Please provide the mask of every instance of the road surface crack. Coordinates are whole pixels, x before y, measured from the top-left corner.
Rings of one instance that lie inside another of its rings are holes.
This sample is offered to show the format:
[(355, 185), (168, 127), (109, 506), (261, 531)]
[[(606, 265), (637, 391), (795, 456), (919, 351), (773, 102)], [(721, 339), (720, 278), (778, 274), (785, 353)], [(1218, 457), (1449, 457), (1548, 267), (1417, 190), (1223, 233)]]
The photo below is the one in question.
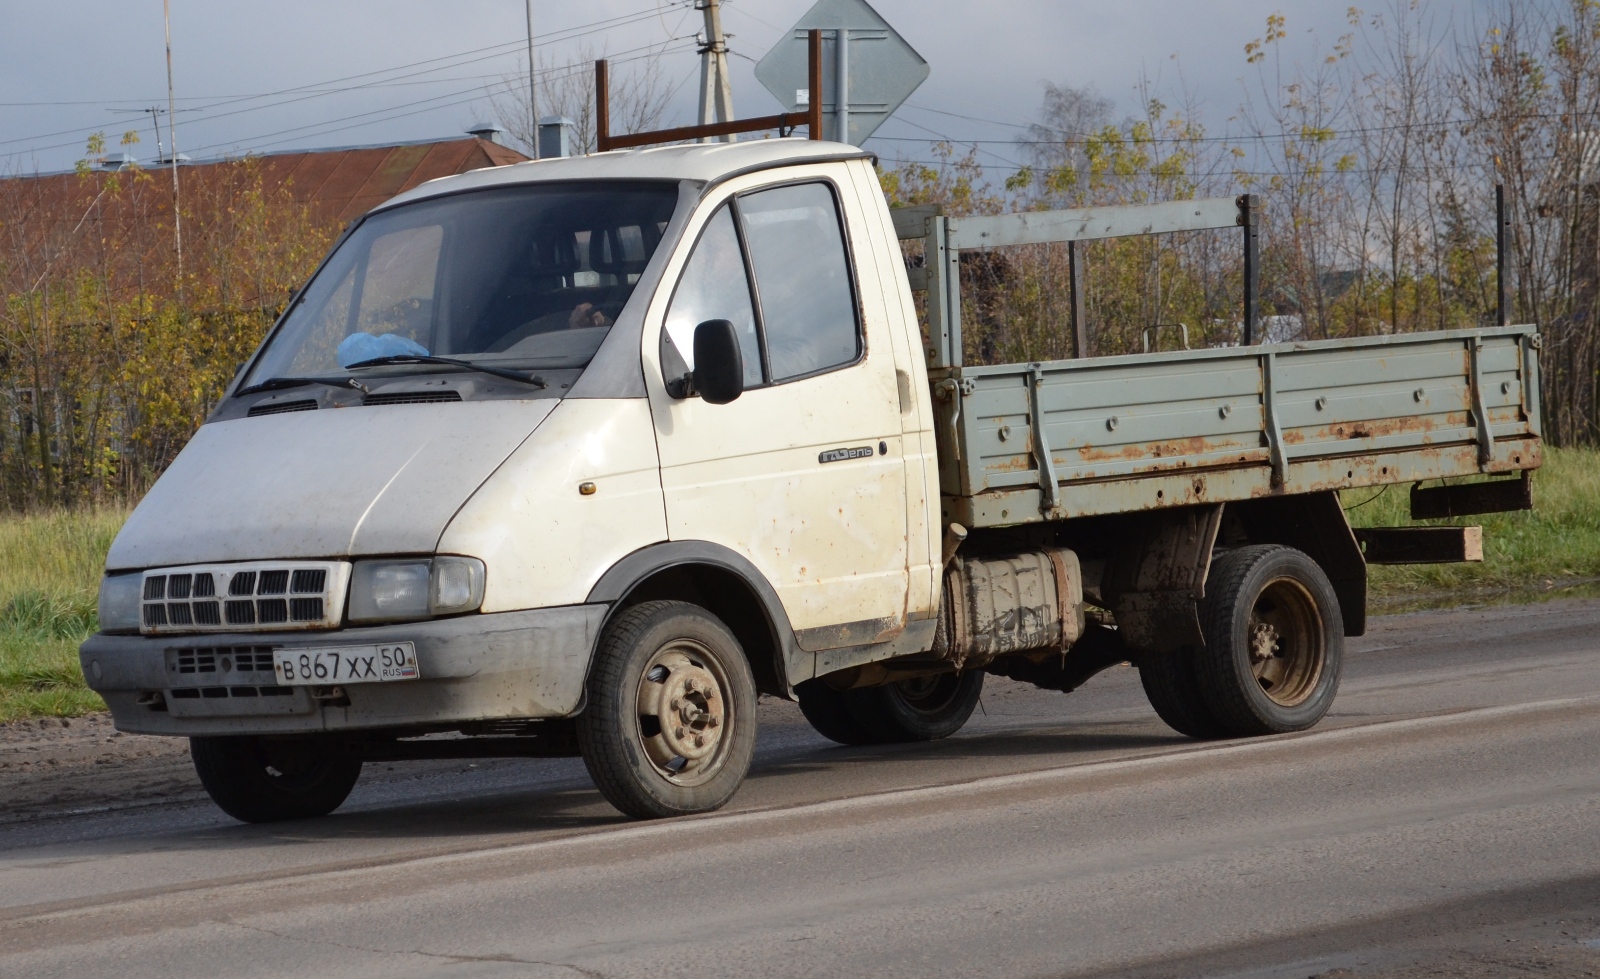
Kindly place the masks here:
[(474, 955), (459, 953), (438, 953), (415, 949), (392, 949), (357, 945), (301, 935), (286, 934), (269, 928), (232, 921), (225, 921), (220, 923), (286, 940), (374, 954), (401, 956), (415, 956), (454, 963), (489, 962), (544, 966), (569, 970), (588, 979), (606, 979), (603, 973), (565, 962), (526, 959), (508, 954), (490, 955)]

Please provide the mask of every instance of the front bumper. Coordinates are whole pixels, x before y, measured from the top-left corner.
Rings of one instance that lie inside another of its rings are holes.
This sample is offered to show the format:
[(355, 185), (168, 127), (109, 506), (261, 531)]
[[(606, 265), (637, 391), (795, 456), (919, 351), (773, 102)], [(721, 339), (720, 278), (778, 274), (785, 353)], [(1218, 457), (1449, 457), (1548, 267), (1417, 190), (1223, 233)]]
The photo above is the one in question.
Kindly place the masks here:
[[(130, 733), (180, 735), (298, 733), (430, 727), (458, 722), (568, 716), (581, 708), (588, 665), (608, 606), (595, 604), (476, 615), (423, 622), (294, 634), (229, 633), (156, 637), (95, 634), (79, 647), (85, 680), (108, 703), (117, 729)], [(420, 676), (418, 680), (343, 685), (346, 702), (317, 698), (309, 687), (280, 688), (270, 669), (270, 650), (405, 641), (415, 643)], [(199, 670), (179, 672), (178, 655), (189, 669), (198, 661)]]

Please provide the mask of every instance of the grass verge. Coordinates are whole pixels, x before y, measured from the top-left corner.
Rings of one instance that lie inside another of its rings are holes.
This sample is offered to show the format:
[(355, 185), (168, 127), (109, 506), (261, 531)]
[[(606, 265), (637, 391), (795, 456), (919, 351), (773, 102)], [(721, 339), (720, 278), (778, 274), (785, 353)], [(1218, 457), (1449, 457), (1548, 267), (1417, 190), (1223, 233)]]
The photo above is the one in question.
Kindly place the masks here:
[[(1535, 510), (1418, 522), (1425, 525), (1481, 525), (1484, 529), (1484, 562), (1467, 564), (1377, 566), (1371, 567), (1371, 591), (1375, 597), (1392, 599), (1428, 593), (1455, 593), (1465, 600), (1488, 593), (1531, 596), (1567, 585), (1600, 579), (1600, 451), (1585, 449), (1546, 449), (1545, 465), (1532, 476)], [(1384, 490), (1350, 490), (1342, 495), (1351, 524), (1358, 527), (1409, 526), (1409, 485), (1393, 485)]]
[(45, 514), (0, 518), (0, 723), (36, 716), (73, 716), (104, 708), (102, 700), (85, 686), (76, 654), (79, 643), (97, 628), (96, 596), (106, 551), (128, 513), (119, 509), (56, 511)]

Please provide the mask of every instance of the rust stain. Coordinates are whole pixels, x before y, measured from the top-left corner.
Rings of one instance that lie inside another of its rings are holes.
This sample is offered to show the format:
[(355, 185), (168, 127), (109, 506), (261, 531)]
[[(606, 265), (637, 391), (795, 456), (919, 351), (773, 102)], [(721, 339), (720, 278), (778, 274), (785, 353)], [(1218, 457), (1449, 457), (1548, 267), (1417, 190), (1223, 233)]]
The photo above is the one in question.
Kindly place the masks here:
[(1223, 443), (1213, 443), (1204, 437), (1197, 436), (1186, 439), (1156, 443), (1132, 443), (1113, 449), (1102, 448), (1089, 444), (1082, 445), (1075, 450), (1080, 461), (1085, 463), (1125, 461), (1153, 458), (1157, 459), (1200, 455), (1231, 448), (1231, 441)]

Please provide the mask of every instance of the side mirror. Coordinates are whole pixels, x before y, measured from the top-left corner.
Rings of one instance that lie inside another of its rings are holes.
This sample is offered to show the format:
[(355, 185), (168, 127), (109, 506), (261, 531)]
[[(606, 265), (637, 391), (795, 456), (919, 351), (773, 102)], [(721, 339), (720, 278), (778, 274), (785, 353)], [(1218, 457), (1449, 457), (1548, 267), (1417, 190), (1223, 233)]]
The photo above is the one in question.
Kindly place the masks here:
[(692, 373), (693, 388), (709, 404), (727, 404), (738, 398), (742, 392), (744, 371), (740, 344), (735, 328), (730, 321), (723, 319), (703, 321), (696, 328), (693, 341), (695, 366)]

